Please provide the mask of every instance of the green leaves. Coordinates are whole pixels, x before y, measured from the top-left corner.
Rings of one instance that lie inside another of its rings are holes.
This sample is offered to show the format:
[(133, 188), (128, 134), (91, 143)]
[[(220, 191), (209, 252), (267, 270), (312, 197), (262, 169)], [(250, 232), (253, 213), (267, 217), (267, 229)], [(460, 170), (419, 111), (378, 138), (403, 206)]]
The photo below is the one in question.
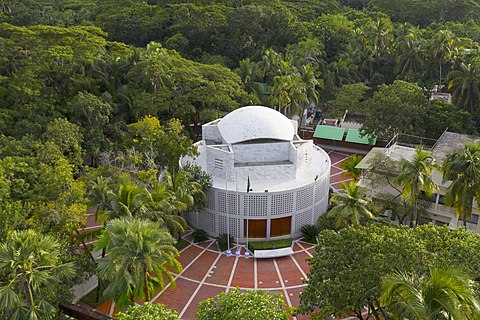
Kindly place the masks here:
[(221, 293), (213, 297), (199, 303), (199, 309), (196, 315), (200, 320), (219, 320), (230, 319), (259, 320), (271, 320), (289, 319), (289, 312), (283, 310), (285, 303), (279, 294), (271, 293), (267, 291), (261, 291), (247, 290), (243, 293), (238, 287), (226, 293)]

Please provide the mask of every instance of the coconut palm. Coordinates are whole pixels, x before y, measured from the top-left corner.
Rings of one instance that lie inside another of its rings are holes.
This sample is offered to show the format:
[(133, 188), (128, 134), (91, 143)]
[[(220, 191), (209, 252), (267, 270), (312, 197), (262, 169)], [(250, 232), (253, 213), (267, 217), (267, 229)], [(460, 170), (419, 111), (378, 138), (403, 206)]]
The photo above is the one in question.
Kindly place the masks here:
[(133, 182), (126, 180), (121, 182), (116, 192), (110, 193), (108, 209), (104, 212), (108, 218), (107, 220), (123, 217), (129, 217), (140, 216), (145, 213), (146, 208), (145, 204), (148, 199), (148, 194), (145, 189), (142, 188)]
[(454, 34), (449, 30), (439, 30), (432, 39), (430, 45), (430, 50), (433, 56), (433, 60), (438, 63), (439, 69), (439, 84), (441, 87), (443, 74), (442, 67), (455, 56), (457, 49), (455, 45), (456, 39)]
[(480, 66), (478, 62), (470, 64), (461, 63), (458, 70), (451, 71), (447, 76), (449, 89), (453, 89), (453, 101), (456, 106), (473, 114), (476, 109), (478, 108), (480, 99)]
[(187, 204), (177, 199), (175, 193), (167, 189), (164, 184), (158, 182), (154, 184), (153, 191), (148, 193), (148, 199), (147, 206), (148, 210), (141, 216), (160, 223), (160, 225), (165, 226), (171, 234), (176, 234), (180, 232), (184, 232), (187, 228), (187, 224), (184, 218), (179, 215), (179, 213), (188, 209)]
[(172, 174), (168, 172), (164, 175), (163, 182), (166, 189), (171, 191), (176, 195), (176, 200), (181, 202), (186, 205), (186, 209), (178, 211), (184, 211), (192, 209), (195, 205), (195, 199), (198, 198), (206, 199), (206, 196), (203, 190), (201, 185), (197, 182), (192, 180), (189, 172), (183, 170), (179, 170)]
[(398, 175), (394, 180), (396, 184), (402, 188), (402, 200), (408, 200), (414, 207), (413, 217), (411, 223), (412, 226), (416, 224), (418, 219), (417, 208), (418, 199), (422, 190), (427, 197), (431, 197), (434, 192), (438, 189), (438, 186), (432, 178), (433, 171), (436, 166), (435, 161), (430, 151), (425, 151), (421, 146), (415, 150), (415, 154), (413, 160), (406, 159), (402, 159), (399, 164), (400, 170)]
[(387, 307), (388, 312), (396, 319), (423, 320), (457, 320), (476, 319), (479, 314), (479, 304), (475, 297), (473, 286), (467, 275), (455, 268), (439, 267), (432, 267), (428, 275), (424, 277), (412, 276), (402, 272), (399, 272), (390, 277), (384, 279), (382, 285), (382, 293), (380, 299), (381, 304)]
[(340, 163), (339, 167), (344, 170), (346, 170), (343, 174), (344, 177), (348, 177), (353, 178), (356, 182), (359, 179), (362, 171), (363, 170), (355, 167), (360, 163), (360, 162), (363, 158), (363, 156), (353, 154), (346, 159), (342, 162)]
[(454, 152), (448, 155), (442, 165), (443, 181), (452, 180), (446, 191), (445, 196), (446, 204), (455, 208), (456, 216), (461, 218), (464, 222), (472, 218), (473, 203), (475, 198), (478, 204), (480, 201), (480, 143), (466, 143), (463, 149)]
[(151, 294), (156, 290), (162, 289), (165, 285), (164, 275), (174, 287), (174, 277), (171, 271), (180, 272), (183, 266), (176, 260), (178, 252), (174, 246), (175, 240), (165, 228), (159, 227), (157, 223), (148, 220), (136, 218), (123, 218), (110, 221), (98, 243), (98, 249), (106, 247), (109, 253), (106, 258), (99, 260), (98, 267), (99, 278), (108, 281), (108, 285), (104, 292), (105, 297), (114, 299), (118, 306), (122, 307), (133, 303), (137, 298), (146, 301), (151, 301)]
[(13, 231), (8, 237), (5, 243), (0, 245), (0, 313), (9, 314), (8, 319), (17, 320), (24, 320), (49, 319), (54, 318), (57, 313), (56, 307), (46, 297), (55, 297), (55, 293), (61, 281), (73, 278), (75, 274), (75, 269), (73, 263), (61, 263), (61, 248), (59, 243), (51, 236), (39, 234), (32, 230), (23, 230), (21, 231)]
[(331, 203), (335, 203), (339, 204), (331, 209), (328, 214), (336, 218), (336, 226), (337, 228), (343, 225), (360, 225), (363, 218), (364, 219), (373, 219), (374, 215), (372, 211), (372, 200), (366, 197), (365, 189), (356, 184), (356, 182), (352, 181), (348, 184), (342, 182), (341, 187), (344, 192), (335, 193), (331, 198)]
[(423, 67), (423, 60), (422, 51), (424, 44), (423, 38), (420, 35), (420, 29), (413, 27), (409, 27), (406, 35), (400, 36), (397, 38), (398, 46), (398, 50), (396, 61), (396, 70), (397, 74), (404, 76), (410, 73), (414, 74), (420, 72)]

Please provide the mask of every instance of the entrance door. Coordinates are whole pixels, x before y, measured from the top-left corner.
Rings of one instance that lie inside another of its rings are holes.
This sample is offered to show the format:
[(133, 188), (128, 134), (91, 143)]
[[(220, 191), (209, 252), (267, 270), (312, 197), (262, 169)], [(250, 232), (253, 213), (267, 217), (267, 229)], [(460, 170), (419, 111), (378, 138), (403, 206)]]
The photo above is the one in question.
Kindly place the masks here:
[[(266, 238), (267, 223), (267, 219), (261, 219), (259, 220), (248, 220), (248, 237), (251, 238)], [(246, 238), (247, 234), (247, 220), (244, 220), (244, 235)]]
[(289, 217), (279, 218), (275, 219), (271, 219), (270, 236), (271, 237), (277, 237), (281, 236), (290, 235), (291, 229), (291, 216)]

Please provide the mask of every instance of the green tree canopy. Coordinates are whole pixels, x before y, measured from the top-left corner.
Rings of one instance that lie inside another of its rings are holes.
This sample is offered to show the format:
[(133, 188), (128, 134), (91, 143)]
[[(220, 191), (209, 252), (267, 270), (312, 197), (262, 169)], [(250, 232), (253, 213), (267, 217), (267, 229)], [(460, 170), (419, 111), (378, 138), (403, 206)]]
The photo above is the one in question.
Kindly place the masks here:
[(232, 318), (250, 320), (277, 320), (289, 318), (289, 312), (284, 310), (285, 306), (283, 299), (280, 295), (266, 291), (261, 291), (247, 290), (243, 293), (238, 287), (228, 292), (221, 293), (213, 297), (199, 303), (199, 309), (196, 315), (200, 320), (219, 320)]

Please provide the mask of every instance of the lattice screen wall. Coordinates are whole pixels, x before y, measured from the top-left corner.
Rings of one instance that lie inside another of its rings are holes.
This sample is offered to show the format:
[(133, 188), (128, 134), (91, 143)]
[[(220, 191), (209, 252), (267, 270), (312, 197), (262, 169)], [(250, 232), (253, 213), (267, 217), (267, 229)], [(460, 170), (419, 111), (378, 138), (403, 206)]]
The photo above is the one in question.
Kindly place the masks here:
[(311, 210), (307, 210), (296, 215), (295, 218), (295, 232), (301, 232), (301, 229), (303, 225), (310, 224), (312, 223), (312, 212)]
[(239, 201), (240, 197), (238, 195), (234, 194), (228, 194), (228, 202), (227, 200), (228, 208), (228, 214), (231, 215), (238, 215), (239, 213)]
[(287, 214), (292, 214), (293, 212), (293, 192), (288, 192), (290, 193), (280, 194), (276, 194), (272, 196), (271, 207), (271, 216), (275, 216)]
[(216, 226), (215, 228), (216, 223), (216, 219), (217, 215), (216, 214), (205, 211), (204, 211), (199, 214), (198, 219), (198, 228), (203, 229), (211, 234), (216, 234)]
[[(245, 195), (244, 198), (244, 215), (247, 215), (251, 217), (265, 217), (267, 214), (267, 210), (268, 196), (266, 195)], [(250, 205), (248, 208), (248, 203), (250, 203)]]
[(226, 213), (226, 193), (222, 191), (218, 191), (217, 194), (217, 201), (218, 207), (217, 211), (221, 212), (222, 213)]
[(326, 179), (320, 179), (316, 181), (315, 198), (315, 202), (317, 202), (323, 198), (324, 197), (328, 195), (328, 180)]
[(237, 218), (230, 217), (230, 230), (231, 230), (230, 234), (235, 238), (237, 238), (240, 234), (240, 228), (239, 219)]
[(304, 189), (297, 191), (296, 211), (297, 210), (301, 210), (306, 208), (312, 205), (313, 199), (313, 186), (311, 186)]
[(215, 210), (215, 190), (212, 188), (208, 188), (206, 192), (207, 202), (206, 208), (211, 210)]
[(225, 233), (227, 233), (228, 228), (227, 223), (227, 217), (225, 216), (219, 215), (218, 218), (218, 233), (219, 235)]
[(314, 222), (327, 210), (328, 206), (328, 198), (325, 198), (325, 199), (315, 206), (314, 213)]

